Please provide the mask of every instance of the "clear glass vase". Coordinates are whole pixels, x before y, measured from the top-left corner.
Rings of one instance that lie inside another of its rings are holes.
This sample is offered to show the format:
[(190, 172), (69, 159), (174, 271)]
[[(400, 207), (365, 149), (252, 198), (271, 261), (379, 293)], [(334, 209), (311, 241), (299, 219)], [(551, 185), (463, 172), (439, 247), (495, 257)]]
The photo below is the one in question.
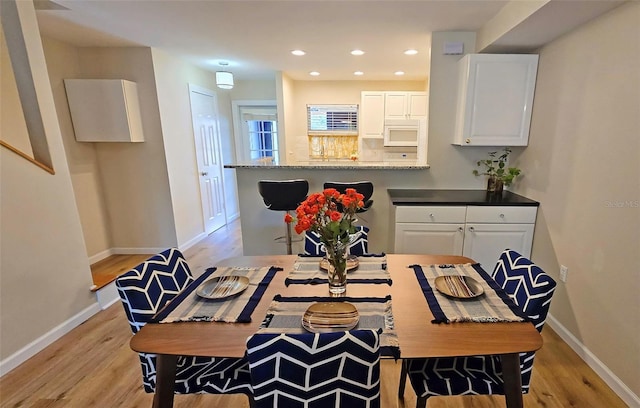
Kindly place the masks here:
[(324, 244), (327, 253), (328, 267), (329, 292), (333, 295), (339, 295), (346, 292), (347, 268), (347, 244), (337, 241)]

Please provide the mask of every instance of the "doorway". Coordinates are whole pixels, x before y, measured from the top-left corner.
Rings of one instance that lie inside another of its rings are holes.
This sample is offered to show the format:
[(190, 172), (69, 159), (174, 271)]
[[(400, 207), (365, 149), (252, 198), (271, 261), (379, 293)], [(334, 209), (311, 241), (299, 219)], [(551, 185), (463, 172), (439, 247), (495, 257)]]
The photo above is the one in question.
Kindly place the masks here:
[(236, 143), (236, 155), (239, 160), (244, 161), (253, 161), (263, 159), (273, 160), (275, 162), (279, 162), (279, 142), (277, 122), (277, 109), (275, 101), (245, 101), (232, 101), (233, 111), (234, 131)]

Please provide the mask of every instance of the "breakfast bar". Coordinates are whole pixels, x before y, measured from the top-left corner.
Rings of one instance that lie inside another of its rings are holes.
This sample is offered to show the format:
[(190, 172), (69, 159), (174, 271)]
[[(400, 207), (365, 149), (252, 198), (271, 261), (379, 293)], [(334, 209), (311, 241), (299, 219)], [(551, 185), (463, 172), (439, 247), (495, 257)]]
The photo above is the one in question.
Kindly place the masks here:
[[(361, 224), (370, 228), (369, 241), (369, 251), (377, 253), (388, 251), (393, 247), (393, 238), (390, 233), (390, 219), (392, 212), (392, 206), (387, 193), (387, 188), (418, 189), (426, 188), (429, 165), (410, 160), (402, 161), (371, 162), (343, 160), (319, 161), (302, 161), (284, 164), (256, 162), (225, 165), (225, 168), (232, 168), (236, 170), (236, 174), (244, 255), (286, 254), (286, 246), (273, 239), (284, 235), (285, 229), (282, 212), (268, 211), (258, 191), (258, 180), (277, 180), (306, 179), (309, 183), (309, 192), (322, 191), (324, 183), (329, 181), (348, 182), (368, 180), (374, 183), (373, 205), (366, 213), (359, 216)], [(293, 253), (301, 253), (303, 246), (302, 242), (293, 242)]]

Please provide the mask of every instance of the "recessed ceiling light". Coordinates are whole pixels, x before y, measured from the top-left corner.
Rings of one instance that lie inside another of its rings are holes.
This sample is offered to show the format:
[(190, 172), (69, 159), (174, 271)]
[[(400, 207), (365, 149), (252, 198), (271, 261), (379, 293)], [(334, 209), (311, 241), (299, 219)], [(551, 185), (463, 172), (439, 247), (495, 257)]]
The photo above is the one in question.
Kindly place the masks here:
[(292, 54), (298, 56), (302, 56), (306, 54), (306, 52), (302, 50), (296, 49), (291, 51)]
[(320, 74), (319, 72), (315, 71), (311, 71), (309, 74), (309, 75), (314, 76), (319, 76)]
[(405, 72), (403, 71), (396, 71), (394, 74), (394, 75), (399, 76), (401, 76), (405, 74)]
[(354, 75), (359, 76), (365, 75), (364, 74), (364, 72), (360, 71), (356, 71), (355, 70)]
[(351, 51), (351, 54), (355, 56), (359, 56), (364, 54), (365, 52), (359, 49), (355, 49)]
[(405, 55), (415, 55), (419, 52), (417, 50), (413, 49), (409, 49), (404, 52)]

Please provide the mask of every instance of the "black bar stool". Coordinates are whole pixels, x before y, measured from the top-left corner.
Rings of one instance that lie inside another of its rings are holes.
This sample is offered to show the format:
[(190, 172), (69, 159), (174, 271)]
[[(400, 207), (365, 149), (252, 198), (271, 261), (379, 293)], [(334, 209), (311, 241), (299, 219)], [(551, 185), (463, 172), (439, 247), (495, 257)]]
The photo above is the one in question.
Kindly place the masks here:
[[(284, 211), (288, 213), (296, 209), (300, 203), (306, 199), (309, 188), (309, 184), (307, 180), (301, 179), (296, 180), (263, 180), (258, 182), (258, 188), (259, 192), (262, 197), (265, 204), (269, 210), (278, 211)], [(286, 236), (287, 254), (292, 254), (292, 243), (291, 224), (286, 224)]]
[(333, 188), (344, 194), (347, 188), (353, 188), (359, 193), (363, 195), (364, 207), (357, 210), (358, 213), (362, 213), (367, 211), (372, 206), (373, 202), (371, 198), (373, 194), (374, 188), (373, 183), (369, 181), (359, 181), (355, 182), (324, 182), (324, 189)]

